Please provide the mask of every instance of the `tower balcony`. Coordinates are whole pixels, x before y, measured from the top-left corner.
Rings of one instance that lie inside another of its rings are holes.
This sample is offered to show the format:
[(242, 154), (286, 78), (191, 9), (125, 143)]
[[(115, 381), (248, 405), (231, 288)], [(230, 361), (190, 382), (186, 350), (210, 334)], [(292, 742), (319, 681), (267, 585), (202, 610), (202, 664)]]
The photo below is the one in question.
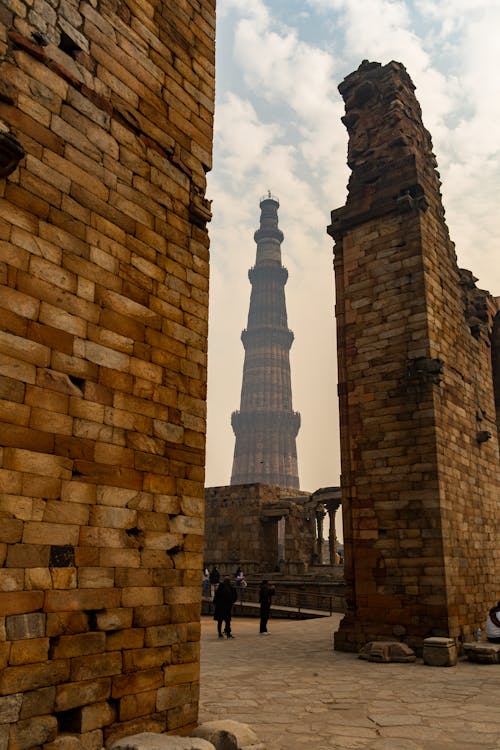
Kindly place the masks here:
[(285, 285), (288, 279), (288, 272), (287, 268), (274, 261), (273, 263), (264, 263), (251, 267), (248, 272), (248, 276), (249, 280), (252, 285), (256, 282), (267, 280), (275, 280)]
[(257, 433), (274, 431), (285, 432), (295, 438), (297, 436), (301, 423), (301, 417), (299, 412), (289, 411), (267, 411), (256, 411), (248, 412), (234, 411), (231, 416), (231, 424), (236, 437), (239, 433), (248, 432)]
[(271, 240), (269, 239), (277, 240), (280, 244), (284, 238), (284, 234), (280, 229), (271, 227), (262, 227), (254, 232), (254, 239), (257, 244), (263, 240)]
[(274, 326), (259, 326), (251, 329), (244, 329), (241, 334), (241, 340), (246, 352), (248, 344), (258, 346), (266, 346), (275, 345), (289, 351), (294, 340), (294, 333), (289, 329), (279, 329)]

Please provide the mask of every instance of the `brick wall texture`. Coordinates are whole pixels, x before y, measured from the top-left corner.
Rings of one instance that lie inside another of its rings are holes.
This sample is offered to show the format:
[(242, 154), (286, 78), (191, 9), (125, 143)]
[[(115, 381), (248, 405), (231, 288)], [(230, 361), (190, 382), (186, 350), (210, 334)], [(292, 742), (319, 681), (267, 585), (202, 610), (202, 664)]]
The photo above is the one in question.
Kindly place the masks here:
[(343, 120), (349, 132), (348, 162), (351, 170), (346, 206), (333, 212), (329, 233), (335, 238), (342, 474), (346, 579), (350, 589), (349, 610), (334, 641), (337, 649), (354, 650), (370, 639), (401, 638), (418, 649), (427, 635), (467, 638), (485, 621), (487, 611), (499, 598), (500, 469), (495, 407), (495, 378), (498, 386), (498, 343), (490, 341), (499, 304), (490, 294), (477, 289), (472, 274), (459, 270), (444, 218), (438, 174), (429, 133), (424, 129), (412, 82), (401, 63), (384, 65), (365, 62), (339, 86), (347, 108)]
[(203, 491), (204, 481), (209, 205), (205, 198), (205, 175), (211, 165), (214, 74), (215, 0), (36, 0), (3, 0), (0, 13), (0, 158), (9, 132), (25, 152), (17, 168), (0, 182), (0, 748), (53, 747), (63, 733), (75, 734), (82, 749), (94, 750), (125, 734), (141, 731), (178, 731), (196, 723), (199, 667), (199, 622), (203, 540)]

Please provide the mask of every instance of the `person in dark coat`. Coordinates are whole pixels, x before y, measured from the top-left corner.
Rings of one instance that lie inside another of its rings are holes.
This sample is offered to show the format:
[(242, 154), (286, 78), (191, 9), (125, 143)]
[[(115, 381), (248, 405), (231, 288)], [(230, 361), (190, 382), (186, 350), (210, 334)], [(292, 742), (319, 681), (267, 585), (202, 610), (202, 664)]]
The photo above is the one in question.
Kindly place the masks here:
[(267, 624), (270, 614), (272, 599), (275, 593), (274, 587), (270, 586), (268, 580), (263, 580), (260, 586), (259, 594), (260, 610), (260, 634), (264, 635), (268, 635)]
[[(233, 605), (237, 598), (237, 594), (236, 590), (231, 584), (229, 576), (225, 576), (222, 582), (218, 586), (215, 593), (213, 601), (214, 605), (214, 618), (217, 622), (218, 632), (218, 637), (223, 638), (225, 634), (228, 639), (233, 637), (231, 633), (231, 618)], [(224, 621), (224, 635), (222, 631), (222, 624)]]
[(214, 564), (212, 568), (209, 575), (209, 579), (211, 587), (211, 594), (213, 598), (217, 586), (220, 582), (220, 574), (216, 566)]

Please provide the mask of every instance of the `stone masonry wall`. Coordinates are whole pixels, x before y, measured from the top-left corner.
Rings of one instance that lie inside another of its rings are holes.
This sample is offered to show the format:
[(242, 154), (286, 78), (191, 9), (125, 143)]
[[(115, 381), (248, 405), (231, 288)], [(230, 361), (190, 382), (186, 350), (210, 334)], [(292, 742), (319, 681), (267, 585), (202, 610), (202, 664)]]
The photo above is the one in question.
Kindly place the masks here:
[(349, 133), (348, 163), (352, 170), (346, 206), (333, 212), (329, 232), (335, 240), (342, 475), (346, 580), (349, 587), (349, 611), (335, 640), (335, 648), (354, 650), (370, 639), (400, 638), (418, 649), (425, 637), (434, 635), (467, 638), (484, 622), (488, 608), (497, 600), (500, 559), (497, 542), (500, 529), (500, 471), (490, 339), (498, 306), (490, 294), (476, 289), (472, 275), (458, 270), (453, 246), (448, 237), (430, 136), (423, 126), (413, 84), (401, 63), (383, 65), (365, 62), (338, 87), (346, 103), (345, 124)]
[(285, 558), (287, 563), (301, 571), (311, 563), (315, 537), (313, 511), (306, 512), (302, 504), (293, 502), (292, 497), (308, 499), (309, 493), (259, 483), (206, 488), (206, 505), (205, 536), (205, 560), (208, 565), (217, 564), (222, 572), (232, 575), (239, 564), (247, 575), (256, 576), (273, 571), (278, 561), (278, 536), (277, 525), (280, 515), (265, 517), (264, 512), (273, 508), (280, 508), (285, 510)]
[(55, 748), (62, 734), (77, 735), (77, 747), (96, 749), (118, 737), (139, 731), (176, 731), (196, 724), (199, 669), (199, 619), (202, 564), (208, 278), (208, 203), (205, 199), (205, 175), (211, 164), (214, 75), (215, 0), (38, 0), (3, 0), (0, 13), (0, 749)]

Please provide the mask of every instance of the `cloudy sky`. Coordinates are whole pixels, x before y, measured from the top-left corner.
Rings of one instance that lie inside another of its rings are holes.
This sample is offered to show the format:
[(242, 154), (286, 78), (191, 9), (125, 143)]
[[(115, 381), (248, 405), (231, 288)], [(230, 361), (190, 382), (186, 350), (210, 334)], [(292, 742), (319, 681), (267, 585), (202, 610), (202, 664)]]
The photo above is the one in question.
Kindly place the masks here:
[(244, 352), (239, 335), (246, 326), (250, 294), (247, 272), (256, 260), (253, 234), (259, 223), (259, 201), (269, 188), (280, 200), (279, 221), (286, 238), (282, 245), (282, 262), (290, 270), (286, 291), (288, 322), (296, 337), (291, 351), (293, 408), (302, 414), (302, 426), (297, 439), (300, 488), (312, 491), (323, 486), (338, 484), (340, 469), (338, 425), (332, 240), (325, 234), (331, 210), (345, 204), (348, 170), (346, 166), (347, 136), (340, 119), (345, 109), (336, 86), (365, 59), (385, 64), (391, 60), (403, 62), (415, 84), (426, 127), (430, 130), (441, 176), (446, 217), (460, 266), (473, 270), (483, 288), (500, 295), (500, 14), (500, 0), (217, 0), (217, 82), (214, 167), (209, 177), (208, 195), (212, 202), (207, 469), (206, 486), (229, 485), (234, 445), (230, 414), (239, 407)]

